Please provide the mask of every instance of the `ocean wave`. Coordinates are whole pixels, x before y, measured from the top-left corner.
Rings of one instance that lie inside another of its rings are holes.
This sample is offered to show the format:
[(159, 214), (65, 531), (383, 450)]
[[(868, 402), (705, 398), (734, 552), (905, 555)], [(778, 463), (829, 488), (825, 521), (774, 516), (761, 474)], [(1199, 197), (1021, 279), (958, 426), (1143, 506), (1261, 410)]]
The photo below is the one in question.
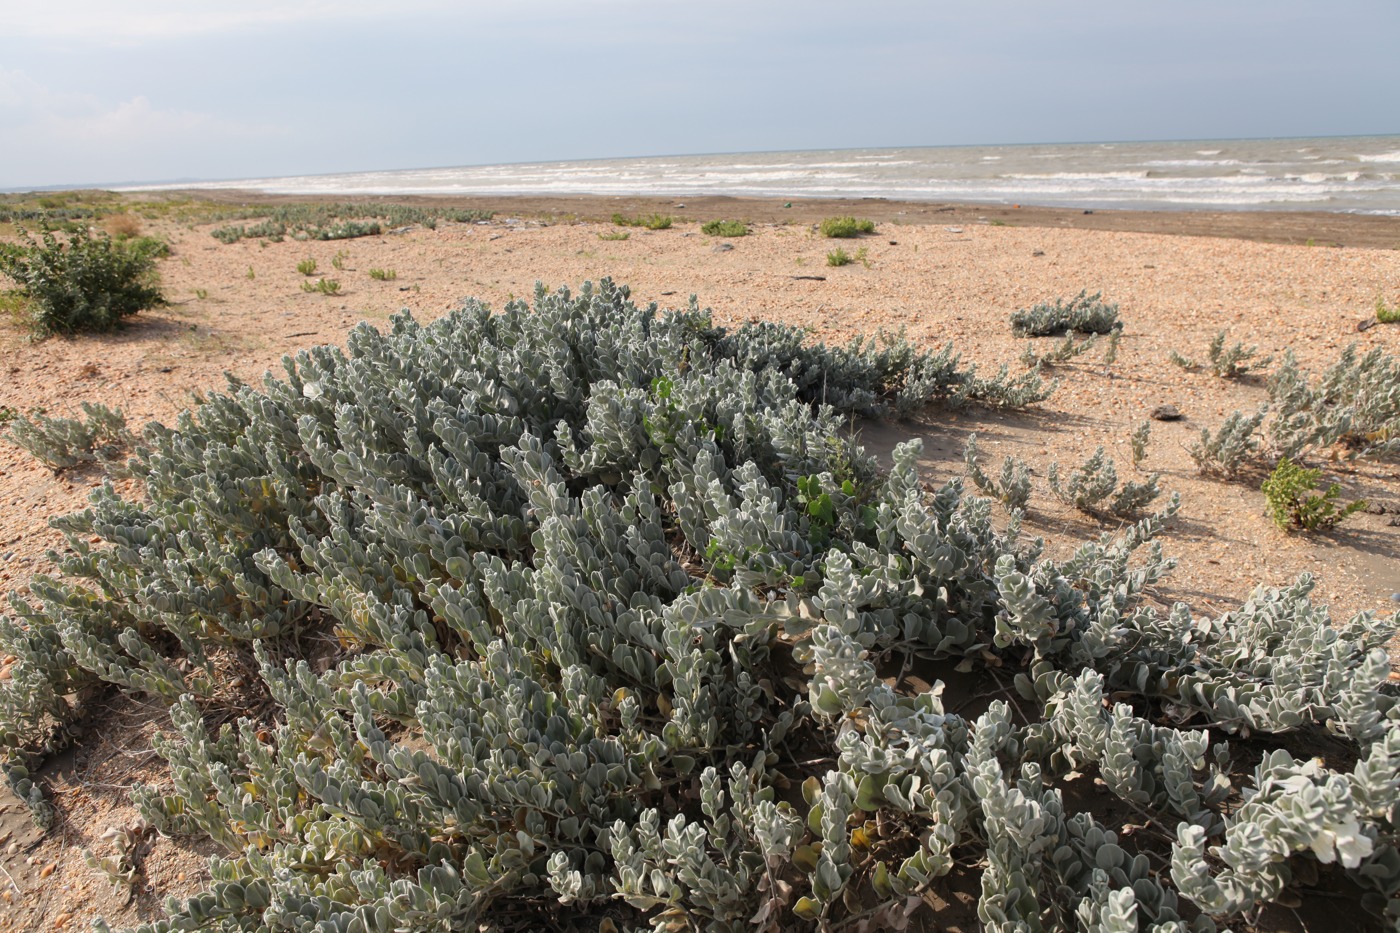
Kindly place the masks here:
[(1358, 154), (1357, 159), (1363, 162), (1400, 163), (1400, 150), (1373, 155)]
[(1058, 180), (1083, 180), (1090, 181), (1147, 179), (1151, 174), (1146, 171), (1123, 171), (1119, 172), (1067, 172), (1036, 174), (1006, 173), (996, 177), (1013, 180), (1039, 180), (1043, 179)]
[(1197, 150), (1195, 154), (1203, 156), (1214, 156), (1219, 155), (1224, 151), (1219, 149), (1209, 149), (1205, 150)]
[(1246, 165), (1255, 163), (1234, 159), (1164, 159), (1162, 160), (1149, 160), (1142, 164), (1155, 167), (1206, 167)]

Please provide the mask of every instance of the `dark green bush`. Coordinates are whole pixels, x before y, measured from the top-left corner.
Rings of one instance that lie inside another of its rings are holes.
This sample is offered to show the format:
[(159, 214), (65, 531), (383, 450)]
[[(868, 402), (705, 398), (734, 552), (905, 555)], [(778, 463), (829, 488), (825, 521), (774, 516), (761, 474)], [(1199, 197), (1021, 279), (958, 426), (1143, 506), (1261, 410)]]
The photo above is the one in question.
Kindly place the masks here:
[(104, 234), (95, 237), (87, 229), (77, 229), (63, 243), (48, 229), (36, 240), (25, 231), (23, 244), (12, 244), (0, 249), (0, 272), (14, 280), (26, 300), (32, 328), (40, 335), (86, 331), (112, 330), (122, 318), (162, 303), (152, 246), (145, 240), (119, 243)]
[(1333, 527), (1352, 514), (1366, 507), (1365, 500), (1356, 500), (1339, 509), (1334, 502), (1340, 493), (1340, 486), (1334, 483), (1320, 494), (1316, 493), (1322, 470), (1305, 468), (1284, 456), (1261, 488), (1265, 495), (1269, 517), (1280, 529), (1310, 531)]
[(822, 221), (820, 225), (820, 231), (823, 236), (829, 238), (854, 238), (864, 233), (874, 233), (875, 225), (873, 221), (846, 216), (829, 218)]

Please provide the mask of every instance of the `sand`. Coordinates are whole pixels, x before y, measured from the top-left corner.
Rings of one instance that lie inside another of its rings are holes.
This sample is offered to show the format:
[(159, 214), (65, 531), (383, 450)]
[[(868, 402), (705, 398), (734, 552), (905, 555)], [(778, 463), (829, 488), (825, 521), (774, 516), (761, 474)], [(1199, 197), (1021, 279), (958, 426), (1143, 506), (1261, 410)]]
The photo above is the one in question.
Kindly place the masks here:
[[(1199, 616), (1233, 609), (1257, 583), (1283, 585), (1305, 571), (1317, 575), (1317, 595), (1339, 618), (1361, 611), (1393, 612), (1400, 586), (1400, 464), (1325, 462), (1324, 478), (1374, 506), (1327, 535), (1285, 535), (1265, 518), (1258, 472), (1230, 482), (1200, 477), (1185, 448), (1203, 427), (1214, 429), (1232, 410), (1254, 411), (1267, 396), (1260, 380), (1229, 381), (1168, 364), (1170, 350), (1199, 359), (1220, 328), (1271, 355), (1292, 348), (1305, 368), (1320, 370), (1350, 343), (1400, 354), (1400, 324), (1358, 329), (1379, 296), (1400, 303), (1400, 219), (1296, 214), (1155, 214), (858, 202), (836, 203), (708, 200), (571, 199), (491, 201), (499, 216), (488, 224), (453, 224), (349, 241), (219, 244), (205, 227), (147, 225), (146, 231), (169, 238), (174, 254), (159, 264), (170, 306), (141, 313), (119, 334), (30, 342), (12, 322), (0, 323), (0, 407), (70, 416), (85, 399), (122, 407), (132, 424), (171, 420), (198, 392), (221, 387), (224, 371), (255, 381), (285, 354), (318, 343), (338, 343), (361, 321), (378, 327), (403, 307), (428, 321), (472, 295), (497, 306), (511, 297), (607, 275), (630, 286), (635, 300), (679, 308), (694, 293), (722, 325), (763, 317), (805, 326), (820, 340), (843, 341), (856, 334), (901, 329), (923, 346), (953, 341), (968, 361), (1018, 370), (1025, 341), (1012, 337), (1007, 318), (1012, 310), (1089, 289), (1120, 305), (1125, 327), (1117, 362), (1107, 367), (1096, 350), (1050, 372), (1063, 383), (1051, 399), (1025, 412), (931, 411), (915, 423), (862, 425), (863, 440), (879, 451), (908, 436), (924, 437), (926, 476), (935, 483), (961, 473), (964, 440), (975, 431), (990, 467), (1012, 452), (1032, 462), (1036, 486), (1025, 530), (1046, 537), (1053, 556), (1116, 526), (1077, 513), (1049, 495), (1044, 474), (1052, 460), (1069, 469), (1103, 444), (1127, 478), (1142, 478), (1129, 464), (1128, 434), (1158, 404), (1174, 404), (1185, 419), (1155, 424), (1144, 469), (1161, 473), (1164, 490), (1181, 492), (1184, 506), (1163, 541), (1180, 566), (1152, 595), (1162, 607), (1183, 599)], [(134, 779), (161, 781), (160, 762), (146, 749), (163, 715), (158, 706), (114, 695), (95, 727), (48, 772), (61, 822), (47, 838), (30, 829), (17, 801), (0, 795), (0, 889), (18, 909), (0, 912), (0, 929), (52, 928), (105, 915), (115, 926), (157, 916), (164, 895), (195, 890), (207, 878), (206, 849), (187, 840), (147, 839), (142, 887), (131, 901), (83, 863), (80, 848), (109, 852), (102, 832), (135, 818), (124, 789)], [(25, 592), (30, 575), (52, 569), (44, 551), (64, 546), (46, 520), (79, 507), (104, 477), (96, 467), (55, 475), (18, 448), (0, 442), (0, 589)], [(839, 212), (877, 219), (876, 234), (845, 243), (821, 239), (811, 224)], [(599, 220), (614, 212), (660, 211), (683, 218), (669, 231), (631, 229), (626, 240), (599, 239), (620, 229)], [(725, 240), (703, 236), (696, 221), (719, 216), (753, 220), (751, 236)], [(304, 293), (296, 263), (309, 257), (342, 288), (336, 296)], [(824, 258), (838, 244), (866, 261), (833, 269)], [(370, 268), (395, 270), (392, 281), (371, 279)]]

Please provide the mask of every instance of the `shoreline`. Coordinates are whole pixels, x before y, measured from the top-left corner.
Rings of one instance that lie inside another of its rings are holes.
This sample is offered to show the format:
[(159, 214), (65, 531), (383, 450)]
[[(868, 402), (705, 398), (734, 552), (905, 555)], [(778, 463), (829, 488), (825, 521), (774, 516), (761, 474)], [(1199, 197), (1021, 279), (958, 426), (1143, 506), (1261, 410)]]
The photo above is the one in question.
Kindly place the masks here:
[(904, 201), (879, 198), (768, 198), (707, 195), (684, 198), (649, 196), (579, 195), (285, 195), (246, 189), (189, 189), (122, 193), (133, 199), (154, 194), (198, 199), (223, 204), (268, 205), (342, 201), (455, 207), (555, 220), (606, 221), (615, 213), (635, 214), (665, 213), (686, 221), (735, 219), (758, 223), (814, 223), (831, 216), (854, 215), (889, 224), (948, 225), (976, 224), (1225, 238), (1277, 244), (1359, 248), (1400, 249), (1400, 216), (1370, 215), (1320, 211), (1178, 211), (1048, 207), (962, 202)]

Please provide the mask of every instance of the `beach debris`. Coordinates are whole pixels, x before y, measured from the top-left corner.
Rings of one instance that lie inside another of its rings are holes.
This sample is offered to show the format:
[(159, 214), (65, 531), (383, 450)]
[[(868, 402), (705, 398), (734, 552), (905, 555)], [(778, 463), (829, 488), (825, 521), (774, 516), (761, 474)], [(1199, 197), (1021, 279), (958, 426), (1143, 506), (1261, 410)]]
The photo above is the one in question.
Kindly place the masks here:
[(825, 281), (827, 277), (816, 275), (795, 275), (790, 277), (795, 280)]
[(946, 232), (957, 234), (963, 233), (964, 232), (963, 228), (954, 226), (950, 226), (945, 228)]
[(1164, 404), (1156, 406), (1149, 414), (1149, 417), (1154, 420), (1161, 421), (1175, 421), (1180, 420), (1184, 417), (1177, 407), (1171, 404)]
[(888, 240), (888, 245), (892, 246), (896, 246), (898, 245), (898, 241), (894, 240)]
[(1045, 251), (1042, 249), (1033, 250), (1032, 255), (1034, 257), (1042, 257), (1045, 255)]

